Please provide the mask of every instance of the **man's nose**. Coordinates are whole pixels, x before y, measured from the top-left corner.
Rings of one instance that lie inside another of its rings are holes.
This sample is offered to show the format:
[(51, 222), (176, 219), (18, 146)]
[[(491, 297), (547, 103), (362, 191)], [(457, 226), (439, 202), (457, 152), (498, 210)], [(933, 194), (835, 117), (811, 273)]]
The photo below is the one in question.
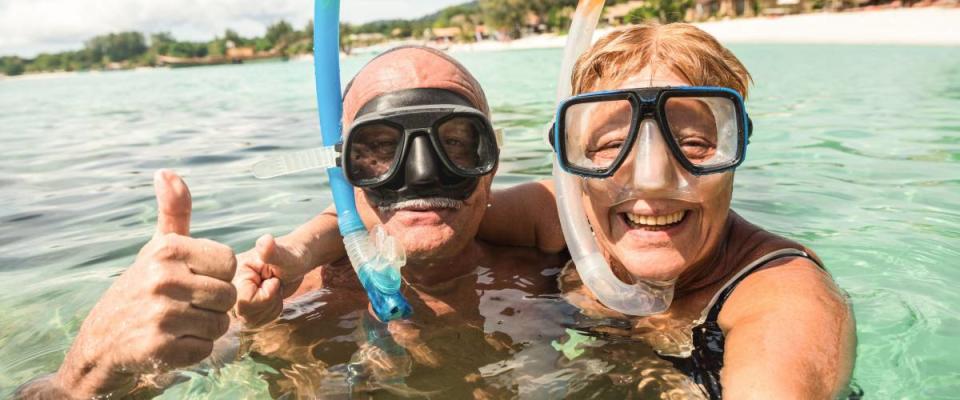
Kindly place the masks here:
[(633, 184), (634, 188), (644, 191), (653, 192), (675, 189), (679, 178), (677, 168), (677, 164), (655, 121), (649, 119), (642, 121), (634, 151), (634, 156), (627, 159), (627, 168), (632, 160)]
[(419, 135), (412, 139), (411, 147), (408, 154), (405, 167), (405, 178), (407, 185), (430, 185), (438, 183), (440, 179), (440, 174), (439, 165), (440, 161), (431, 149), (430, 139), (425, 135)]

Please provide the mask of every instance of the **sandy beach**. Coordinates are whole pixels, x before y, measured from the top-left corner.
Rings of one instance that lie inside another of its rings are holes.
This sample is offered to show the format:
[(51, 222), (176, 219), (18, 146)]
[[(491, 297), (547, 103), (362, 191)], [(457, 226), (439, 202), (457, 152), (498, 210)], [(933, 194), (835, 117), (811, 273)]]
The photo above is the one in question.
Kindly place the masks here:
[[(723, 43), (802, 43), (825, 44), (894, 44), (960, 46), (960, 8), (904, 8), (898, 9), (841, 12), (837, 13), (816, 13), (778, 17), (741, 18), (695, 24), (713, 35)], [(490, 51), (564, 47), (566, 37), (561, 35), (545, 34), (506, 42), (488, 41), (474, 43), (445, 45), (441, 47), (451, 52)], [(396, 41), (354, 50), (355, 54), (377, 53), (400, 44), (424, 44), (419, 41)], [(596, 40), (616, 28), (603, 28), (595, 33)]]

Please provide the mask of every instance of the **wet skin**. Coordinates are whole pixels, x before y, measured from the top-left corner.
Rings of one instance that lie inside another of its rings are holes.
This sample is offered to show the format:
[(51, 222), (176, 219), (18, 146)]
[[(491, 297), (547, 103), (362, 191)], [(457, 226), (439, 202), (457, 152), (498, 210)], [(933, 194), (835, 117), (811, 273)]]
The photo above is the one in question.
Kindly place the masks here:
[[(493, 246), (473, 241), (463, 254), (467, 268), (438, 264), (425, 267), (444, 277), (431, 284), (412, 282), (404, 287), (404, 293), (414, 310), (412, 318), (381, 324), (370, 315), (363, 290), (346, 260), (314, 270), (305, 277), (299, 291), (288, 303), (285, 316), (245, 336), (244, 346), (260, 361), (272, 365), (279, 371), (298, 371), (268, 377), (272, 397), (294, 394), (307, 397), (319, 394), (428, 394), (461, 398), (500, 398), (517, 394), (510, 386), (483, 380), (479, 368), (509, 359), (531, 338), (508, 334), (520, 331), (552, 337), (562, 336), (563, 330), (559, 323), (547, 323), (535, 308), (527, 309), (524, 301), (500, 303), (482, 298), (484, 293), (507, 290), (522, 291), (527, 296), (558, 295), (556, 275), (566, 258), (561, 255), (546, 255), (534, 249)], [(357, 376), (353, 387), (348, 387), (348, 364)], [(509, 326), (498, 326), (496, 321), (508, 320)], [(368, 330), (376, 330), (372, 337)]]

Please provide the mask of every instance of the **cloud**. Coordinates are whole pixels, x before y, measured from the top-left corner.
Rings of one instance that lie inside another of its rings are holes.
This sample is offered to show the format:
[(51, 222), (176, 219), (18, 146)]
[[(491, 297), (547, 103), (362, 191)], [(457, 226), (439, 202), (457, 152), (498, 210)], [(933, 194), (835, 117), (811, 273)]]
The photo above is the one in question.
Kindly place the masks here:
[[(245, 36), (261, 35), (269, 24), (284, 19), (299, 28), (312, 18), (313, 0), (39, 0), (0, 0), (0, 54), (16, 54), (29, 57), (38, 53), (80, 48), (85, 39), (104, 33), (133, 30), (145, 32), (171, 32), (180, 40), (208, 40), (229, 28)], [(344, 20), (357, 23), (389, 18), (413, 18), (433, 12), (445, 6), (464, 2), (467, 0), (342, 0), (342, 16)]]

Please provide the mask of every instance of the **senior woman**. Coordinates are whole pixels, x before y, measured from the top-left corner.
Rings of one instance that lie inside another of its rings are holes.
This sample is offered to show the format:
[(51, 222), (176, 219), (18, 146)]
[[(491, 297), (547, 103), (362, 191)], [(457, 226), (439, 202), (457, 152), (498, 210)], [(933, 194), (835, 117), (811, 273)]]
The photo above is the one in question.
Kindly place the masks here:
[[(580, 280), (575, 268), (567, 268), (560, 279), (568, 299), (592, 316), (631, 319), (632, 330), (607, 329), (603, 332), (641, 338), (687, 375), (711, 398), (834, 398), (848, 395), (855, 350), (854, 319), (848, 303), (814, 253), (802, 245), (754, 226), (730, 209), (735, 168), (741, 163), (752, 127), (743, 105), (751, 78), (747, 70), (732, 53), (703, 31), (689, 24), (653, 24), (613, 32), (597, 42), (577, 60), (572, 79), (574, 97), (561, 105), (551, 142), (565, 171), (582, 177), (582, 202), (595, 238), (615, 274), (625, 282), (659, 282), (674, 285), (673, 300), (663, 312), (650, 316), (626, 316), (604, 306)], [(554, 250), (561, 239), (552, 183), (536, 182), (498, 192), (481, 228), (482, 237), (502, 242)]]

